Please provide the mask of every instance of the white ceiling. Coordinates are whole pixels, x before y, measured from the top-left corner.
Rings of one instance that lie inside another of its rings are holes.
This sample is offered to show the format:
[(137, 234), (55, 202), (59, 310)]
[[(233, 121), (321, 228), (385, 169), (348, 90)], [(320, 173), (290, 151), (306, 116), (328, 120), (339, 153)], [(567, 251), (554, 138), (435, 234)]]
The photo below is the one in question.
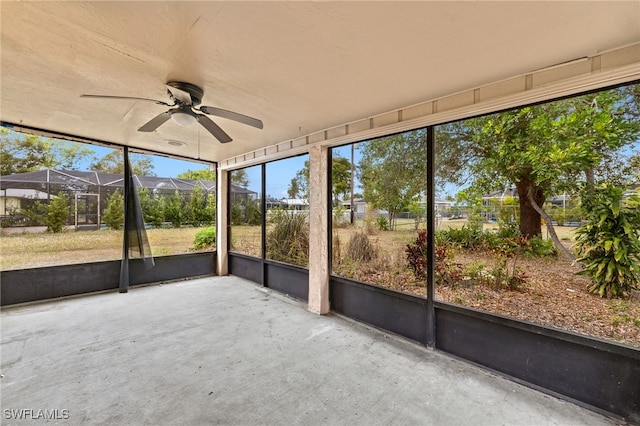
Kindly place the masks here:
[[(353, 121), (640, 41), (640, 2), (452, 2), (21, 2), (1, 1), (1, 121), (203, 160), (217, 161)], [(79, 94), (101, 94), (150, 98), (167, 101), (165, 82), (172, 80), (186, 81), (201, 86), (205, 92), (202, 104), (231, 110), (263, 120), (263, 131), (222, 118), (213, 118), (235, 141), (222, 145), (198, 125), (182, 128), (170, 121), (151, 134), (138, 132), (137, 128), (168, 108), (145, 101), (85, 99)], [(168, 144), (172, 139), (186, 143), (179, 148)]]

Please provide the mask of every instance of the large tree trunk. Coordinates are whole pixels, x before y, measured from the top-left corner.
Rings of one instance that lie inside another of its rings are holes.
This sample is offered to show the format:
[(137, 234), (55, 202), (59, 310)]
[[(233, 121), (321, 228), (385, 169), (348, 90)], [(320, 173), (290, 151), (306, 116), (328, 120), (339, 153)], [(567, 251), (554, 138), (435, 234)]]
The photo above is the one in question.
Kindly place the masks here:
[(520, 209), (520, 221), (519, 225), (521, 235), (529, 237), (538, 236), (542, 236), (541, 225), (541, 217), (539, 213), (532, 204), (528, 195), (530, 186), (534, 188), (533, 193), (533, 199), (538, 206), (543, 206), (545, 199), (543, 192), (538, 188), (536, 188), (535, 183), (524, 177), (521, 181), (516, 183), (518, 194)]

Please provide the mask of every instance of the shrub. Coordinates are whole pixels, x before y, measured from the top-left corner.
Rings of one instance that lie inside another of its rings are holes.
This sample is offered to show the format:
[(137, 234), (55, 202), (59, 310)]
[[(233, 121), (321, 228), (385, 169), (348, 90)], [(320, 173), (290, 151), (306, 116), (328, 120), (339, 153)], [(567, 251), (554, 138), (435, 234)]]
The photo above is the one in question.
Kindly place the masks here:
[(376, 252), (367, 235), (363, 232), (353, 232), (351, 235), (345, 249), (345, 253), (346, 257), (354, 261), (367, 262), (375, 258), (376, 256)]
[(368, 235), (374, 235), (377, 233), (377, 229), (375, 217), (373, 213), (374, 210), (370, 203), (366, 203), (366, 208), (364, 221), (365, 233)]
[[(452, 264), (453, 254), (451, 246), (445, 241), (440, 239), (436, 236), (434, 253), (435, 261), (435, 268), (434, 273), (436, 283), (440, 283), (452, 285), (456, 283), (462, 279), (462, 269), (460, 265)], [(413, 270), (414, 274), (417, 278), (425, 278), (428, 268), (427, 235), (426, 230), (420, 230), (416, 239), (412, 244), (408, 244), (405, 249), (407, 264)]]
[(197, 232), (194, 238), (194, 249), (199, 250), (204, 249), (211, 248), (215, 247), (216, 241), (216, 229), (213, 227), (206, 227)]
[(124, 222), (124, 198), (118, 189), (108, 197), (107, 202), (107, 208), (106, 208), (102, 218), (103, 222), (112, 229), (117, 230), (121, 229)]
[(389, 223), (386, 217), (382, 216), (378, 216), (377, 221), (376, 219), (377, 226), (380, 231), (389, 231)]
[(459, 229), (450, 228), (447, 230), (439, 231), (445, 240), (462, 248), (471, 250), (480, 248), (483, 242), (483, 234), (478, 228), (467, 227), (466, 225)]
[(347, 211), (346, 207), (342, 205), (337, 205), (333, 210), (332, 226), (335, 228), (342, 228), (350, 225), (350, 220), (344, 217)]
[(532, 254), (536, 256), (545, 257), (554, 257), (559, 254), (558, 250), (551, 239), (546, 240), (539, 236), (535, 236), (528, 239), (528, 245), (525, 252)]
[(62, 231), (66, 223), (70, 213), (69, 199), (64, 192), (59, 192), (55, 198), (52, 198), (48, 205), (44, 209), (44, 223), (47, 227), (47, 230), (54, 233), (58, 233)]
[(270, 259), (290, 263), (301, 266), (306, 266), (308, 263), (309, 241), (309, 226), (306, 219), (306, 215), (301, 213), (289, 212), (282, 209), (273, 209), (271, 215), (271, 229), (267, 234), (266, 238), (267, 256)]
[(640, 284), (640, 195), (635, 193), (625, 197), (622, 189), (609, 185), (589, 189), (583, 196), (582, 203), (588, 220), (577, 229), (576, 236), (578, 255), (577, 261), (582, 263), (584, 269), (577, 273), (591, 276), (594, 284), (588, 289), (592, 293), (596, 293), (603, 297), (618, 297), (625, 296), (633, 289), (637, 289)]
[(186, 203), (184, 197), (176, 190), (173, 195), (165, 198), (164, 203), (164, 211), (166, 219), (172, 223), (175, 228), (179, 228), (185, 223), (187, 218)]

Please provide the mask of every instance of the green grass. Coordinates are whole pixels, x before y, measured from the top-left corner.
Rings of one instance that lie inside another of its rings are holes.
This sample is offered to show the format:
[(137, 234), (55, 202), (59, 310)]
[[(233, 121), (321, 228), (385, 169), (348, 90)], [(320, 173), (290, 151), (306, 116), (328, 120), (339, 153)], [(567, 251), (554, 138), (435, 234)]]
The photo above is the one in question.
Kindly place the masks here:
[[(42, 233), (3, 235), (0, 240), (0, 250), (1, 254), (0, 271), (48, 266), (122, 259), (123, 231), (105, 230), (98, 231), (66, 231), (58, 234)], [(152, 254), (156, 256), (187, 253), (192, 251), (195, 234), (200, 228), (184, 227), (186, 228), (148, 229), (147, 233), (152, 250)]]

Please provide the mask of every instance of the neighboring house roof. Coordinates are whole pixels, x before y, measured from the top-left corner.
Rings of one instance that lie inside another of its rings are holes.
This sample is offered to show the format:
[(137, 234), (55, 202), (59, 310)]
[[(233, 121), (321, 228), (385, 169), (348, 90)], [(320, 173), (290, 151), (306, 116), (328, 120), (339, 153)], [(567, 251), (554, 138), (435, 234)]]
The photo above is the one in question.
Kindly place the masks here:
[[(23, 188), (27, 189), (34, 184), (62, 184), (71, 186), (82, 187), (89, 185), (94, 185), (106, 187), (123, 187), (124, 175), (89, 171), (44, 169), (38, 171), (9, 175), (0, 177), (0, 184), (3, 189), (12, 189)], [(133, 175), (135, 188), (190, 191), (198, 185), (209, 192), (216, 192), (216, 182), (207, 180), (196, 180), (148, 176), (141, 176)], [(232, 184), (231, 192), (238, 193), (256, 194), (255, 192)]]
[(45, 192), (40, 191), (32, 189), (7, 188), (7, 189), (0, 190), (0, 197), (24, 198), (35, 199), (48, 199), (49, 195)]
[(279, 201), (283, 204), (285, 204), (291, 206), (304, 206), (308, 205), (308, 200), (304, 199), (286, 199), (284, 198)]

